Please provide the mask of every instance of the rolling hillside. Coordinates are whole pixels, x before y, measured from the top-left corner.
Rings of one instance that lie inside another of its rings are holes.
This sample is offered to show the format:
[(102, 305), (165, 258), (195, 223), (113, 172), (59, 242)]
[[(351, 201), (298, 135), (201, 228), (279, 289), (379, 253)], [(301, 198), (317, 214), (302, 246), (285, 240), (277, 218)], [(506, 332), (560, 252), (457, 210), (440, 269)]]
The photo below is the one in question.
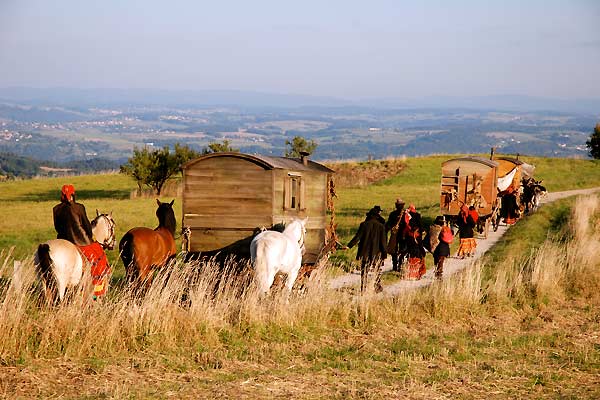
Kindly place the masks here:
[[(108, 256), (116, 265), (110, 294), (103, 302), (88, 304), (77, 294), (70, 303), (56, 308), (39, 308), (29, 284), (35, 281), (30, 260), (24, 260), (23, 290), (9, 286), (13, 261), (25, 259), (41, 241), (53, 236), (51, 212), (65, 178), (51, 178), (0, 183), (0, 197), (4, 200), (0, 238), (0, 391), (20, 397), (57, 397), (164, 398), (239, 397), (256, 398), (445, 398), (596, 398), (600, 396), (598, 336), (600, 329), (600, 266), (595, 255), (600, 252), (599, 230), (589, 222), (600, 218), (600, 199), (564, 199), (519, 222), (506, 242), (501, 242), (484, 262), (431, 287), (391, 299), (355, 298), (347, 291), (327, 290), (325, 277), (336, 269), (331, 266), (309, 284), (307, 295), (288, 298), (281, 294), (260, 300), (250, 291), (240, 290), (235, 280), (212, 266), (176, 264), (171, 274), (157, 276), (157, 283), (145, 297), (137, 297), (120, 283), (123, 270), (114, 251)], [(349, 239), (368, 209), (377, 203), (389, 212), (396, 196), (416, 205), (427, 223), (438, 213), (440, 164), (447, 156), (402, 159), (396, 174), (370, 184), (337, 186), (336, 214), (343, 242)], [(114, 212), (118, 238), (133, 225), (156, 226), (154, 198), (130, 198), (136, 185), (122, 174), (69, 177), (91, 217), (95, 209)], [(525, 158), (537, 166), (536, 174), (551, 191), (600, 186), (600, 164), (585, 160)], [(215, 294), (210, 284), (219, 278), (228, 283), (227, 289)], [(336, 262), (350, 262), (353, 252), (338, 252)], [(348, 170), (353, 174), (371, 170), (369, 165)], [(175, 199), (176, 215), (181, 218), (181, 202)]]

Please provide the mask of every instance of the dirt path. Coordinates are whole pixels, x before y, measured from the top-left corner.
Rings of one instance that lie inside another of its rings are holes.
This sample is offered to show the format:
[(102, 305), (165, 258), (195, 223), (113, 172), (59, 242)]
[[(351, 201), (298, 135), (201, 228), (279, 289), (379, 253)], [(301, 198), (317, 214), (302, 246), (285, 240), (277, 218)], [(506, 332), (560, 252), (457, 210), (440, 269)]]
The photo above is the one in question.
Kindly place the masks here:
[[(503, 235), (510, 227), (506, 225), (500, 225), (496, 232), (490, 231), (487, 239), (478, 239), (476, 252), (473, 257), (466, 259), (448, 258), (444, 265), (444, 279), (467, 267), (482, 257)], [(433, 267), (428, 264), (428, 270), (421, 280), (415, 281), (402, 280), (389, 285), (384, 285), (383, 296), (395, 296), (407, 290), (411, 290), (429, 285), (434, 281), (433, 271)], [(600, 191), (600, 188), (591, 188), (550, 193), (543, 198), (541, 203), (544, 204), (571, 196), (591, 194)], [(330, 288), (337, 289), (348, 286), (360, 286), (360, 272), (356, 272), (343, 275), (335, 278), (330, 281)], [(391, 271), (392, 267), (391, 258), (387, 257), (383, 269), (384, 273)]]

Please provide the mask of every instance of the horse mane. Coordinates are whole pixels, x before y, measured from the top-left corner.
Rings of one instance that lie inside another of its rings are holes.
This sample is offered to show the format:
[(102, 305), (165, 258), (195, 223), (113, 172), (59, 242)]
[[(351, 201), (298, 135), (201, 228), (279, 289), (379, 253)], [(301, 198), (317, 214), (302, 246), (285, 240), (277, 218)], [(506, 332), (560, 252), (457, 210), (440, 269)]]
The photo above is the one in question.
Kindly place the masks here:
[(176, 220), (174, 212), (170, 204), (168, 203), (162, 203), (158, 208), (156, 214), (158, 218), (159, 224), (158, 228), (164, 227), (164, 228), (168, 229), (171, 234), (175, 237), (176, 225)]

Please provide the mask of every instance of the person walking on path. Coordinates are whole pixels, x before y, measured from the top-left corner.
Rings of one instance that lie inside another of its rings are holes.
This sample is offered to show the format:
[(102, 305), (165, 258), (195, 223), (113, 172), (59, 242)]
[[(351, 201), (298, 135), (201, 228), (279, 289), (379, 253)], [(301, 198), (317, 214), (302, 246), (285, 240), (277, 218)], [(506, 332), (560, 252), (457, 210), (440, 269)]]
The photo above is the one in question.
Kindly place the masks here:
[(376, 205), (369, 211), (375, 214), (376, 218), (381, 224), (385, 224), (386, 223), (385, 219), (381, 216), (381, 212), (383, 211), (379, 205)]
[(405, 244), (402, 237), (402, 233), (404, 230), (405, 224), (403, 224), (404, 220), (402, 218), (405, 211), (404, 209), (405, 203), (400, 197), (395, 202), (395, 210), (390, 213), (387, 221), (385, 224), (386, 233), (390, 233), (387, 251), (392, 256), (392, 271), (400, 271), (403, 260)]
[(446, 257), (450, 256), (450, 244), (453, 240), (453, 236), (449, 227), (445, 225), (444, 216), (437, 216), (433, 224), (430, 228), (425, 242), (433, 256), (435, 269), (434, 274), (437, 279), (441, 279), (443, 274), (443, 268)]
[(361, 223), (355, 235), (348, 244), (348, 248), (351, 248), (358, 243), (358, 247), (356, 259), (361, 261), (361, 293), (365, 292), (367, 288), (368, 272), (374, 266), (376, 270), (375, 285), (376, 293), (382, 290), (380, 281), (382, 264), (387, 255), (386, 250), (386, 238), (384, 225), (380, 223), (377, 217), (377, 213), (372, 210), (367, 213), (367, 217), (365, 221)]
[(475, 222), (473, 218), (470, 214), (469, 209), (466, 205), (463, 205), (458, 215), (457, 222), (459, 230), (460, 243), (459, 248), (457, 253), (457, 257), (462, 258), (473, 256), (475, 252), (477, 245), (474, 235)]
[(502, 193), (501, 199), (500, 216), (504, 221), (508, 225), (512, 225), (516, 222), (519, 217), (519, 207), (517, 201), (516, 194), (513, 187), (509, 186), (505, 193)]

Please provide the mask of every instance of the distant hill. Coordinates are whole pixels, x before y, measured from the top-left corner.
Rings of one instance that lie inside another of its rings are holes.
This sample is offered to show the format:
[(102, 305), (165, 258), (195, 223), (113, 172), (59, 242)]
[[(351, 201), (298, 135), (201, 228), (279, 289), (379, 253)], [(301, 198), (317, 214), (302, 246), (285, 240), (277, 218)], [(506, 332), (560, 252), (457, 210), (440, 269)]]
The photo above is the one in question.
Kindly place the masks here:
[(555, 111), (600, 115), (600, 98), (565, 99), (515, 95), (463, 96), (444, 96), (412, 98), (393, 97), (389, 98), (378, 98), (351, 99), (326, 96), (317, 96), (230, 90), (175, 90), (153, 89), (94, 89), (9, 87), (0, 89), (0, 101), (24, 102), (34, 104), (48, 104), (77, 107), (81, 106), (140, 105), (182, 106), (186, 105), (203, 106), (272, 107), (278, 108), (295, 107), (364, 107), (380, 109), (448, 108), (453, 109), (460, 108), (480, 110), (520, 111)]
[(101, 158), (97, 158), (85, 160), (76, 160), (64, 163), (60, 163), (37, 160), (29, 157), (20, 156), (10, 153), (4, 153), (0, 152), (0, 181), (18, 178), (30, 178), (36, 176), (52, 176), (76, 174), (114, 170), (119, 168), (119, 164), (114, 161)]

